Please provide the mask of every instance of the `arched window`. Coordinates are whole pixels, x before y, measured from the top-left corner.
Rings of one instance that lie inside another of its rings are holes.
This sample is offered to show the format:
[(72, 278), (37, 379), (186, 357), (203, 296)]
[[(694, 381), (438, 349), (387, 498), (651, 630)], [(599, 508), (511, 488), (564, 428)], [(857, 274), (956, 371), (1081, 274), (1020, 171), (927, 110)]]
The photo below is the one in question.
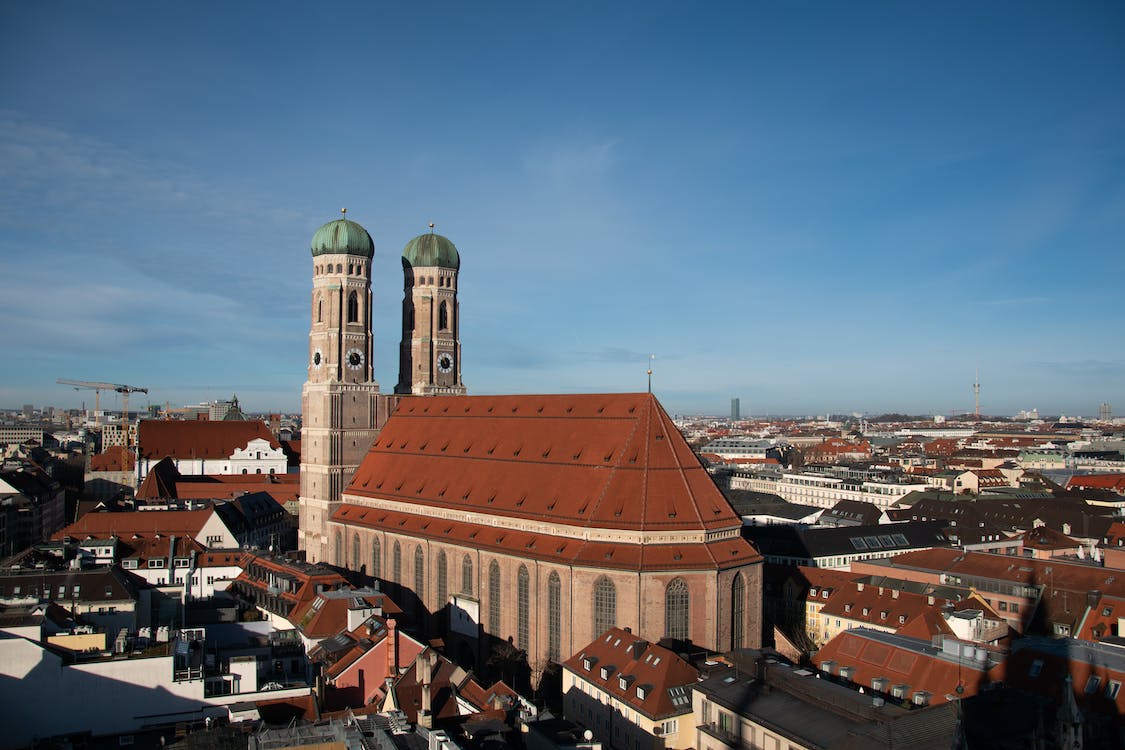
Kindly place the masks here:
[(529, 647), (529, 574), (525, 565), (521, 565), (518, 571), (517, 580), (518, 584), (517, 593), (517, 619), (518, 623), (517, 632), (517, 642), (518, 648), (526, 652)]
[(498, 561), (494, 560), (490, 562), (488, 581), (489, 614), (488, 623), (489, 634), (500, 637), (500, 607), (501, 601), (500, 586), (501, 582), (500, 571)]
[(461, 593), (470, 596), (473, 594), (473, 565), (471, 557), (466, 553), (462, 560), (462, 572)]
[(260, 467), (256, 469), (256, 474), (260, 474), (262, 473), (262, 469)]
[(338, 273), (342, 273), (343, 269), (343, 265), (341, 264), (336, 264), (336, 272)]
[(395, 583), (401, 585), (403, 581), (402, 574), (402, 562), (401, 547), (399, 542), (395, 540), (392, 553), (392, 575)]
[(317, 304), (317, 322), (323, 322), (323, 300), (318, 299)]
[(548, 579), (548, 612), (547, 616), (548, 624), (548, 659), (555, 662), (559, 661), (561, 657), (561, 645), (560, 641), (561, 625), (561, 582), (557, 573), (552, 571)]
[(334, 533), (334, 553), (335, 551), (334, 563), (338, 565), (344, 565), (343, 554), (343, 544), (340, 530)]
[(357, 571), (361, 570), (362, 565), (360, 553), (360, 539), (358, 533), (353, 536), (351, 560), (350, 569)]
[(440, 551), (437, 557), (437, 598), (436, 607), (441, 608), (446, 602), (448, 598), (448, 589), (446, 555), (444, 551)]
[(616, 625), (616, 593), (614, 584), (604, 575), (597, 579), (594, 588), (594, 636), (599, 636)]
[(446, 330), (449, 326), (447, 301), (442, 301), (439, 306), (438, 319), (438, 326), (439, 330)]
[(373, 539), (372, 550), (372, 560), (371, 575), (374, 577), (382, 577), (381, 562), (381, 544), (379, 538), (377, 537)]
[(687, 583), (681, 578), (676, 578), (667, 585), (665, 593), (665, 635), (670, 638), (683, 640), (688, 637), (690, 599)]
[(414, 592), (420, 602), (425, 600), (425, 579), (423, 553), (421, 545), (415, 547), (414, 558)]
[(742, 573), (737, 573), (732, 583), (731, 628), (731, 649), (743, 648), (745, 644), (744, 621), (743, 623), (745, 595)]
[(357, 293), (354, 291), (349, 294), (347, 305), (347, 322), (352, 323), (358, 322), (358, 298)]
[(348, 267), (348, 274), (351, 275), (354, 273), (354, 268), (353, 264), (349, 264)]

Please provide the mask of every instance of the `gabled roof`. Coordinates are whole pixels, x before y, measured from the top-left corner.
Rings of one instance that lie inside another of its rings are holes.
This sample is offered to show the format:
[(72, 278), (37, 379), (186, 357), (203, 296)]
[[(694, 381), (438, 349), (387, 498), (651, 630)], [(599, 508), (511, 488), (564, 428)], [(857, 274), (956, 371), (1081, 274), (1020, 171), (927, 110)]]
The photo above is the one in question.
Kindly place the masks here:
[(1077, 475), (1071, 476), (1067, 483), (1067, 489), (1084, 488), (1103, 489), (1110, 490), (1119, 494), (1125, 494), (1125, 473), (1117, 473), (1115, 474)]
[(182, 459), (221, 459), (230, 457), (236, 450), (245, 448), (250, 441), (259, 438), (267, 441), (273, 449), (279, 449), (280, 445), (269, 430), (266, 424), (260, 420), (232, 421), (183, 421), (141, 420), (138, 429), (138, 446), (143, 458), (157, 460), (167, 457)]
[(92, 512), (84, 515), (74, 523), (55, 533), (51, 538), (57, 541), (69, 536), (79, 539), (90, 537), (102, 539), (114, 536), (125, 539), (135, 534), (150, 537), (156, 534), (196, 537), (214, 512), (211, 508), (198, 510), (138, 511), (115, 512)]
[(136, 456), (134, 452), (123, 446), (111, 446), (101, 453), (91, 457), (89, 469), (92, 472), (111, 472), (132, 471), (135, 467)]
[(976, 694), (983, 685), (1003, 678), (999, 654), (975, 644), (965, 644), (954, 639), (946, 639), (952, 653), (934, 646), (928, 641), (897, 634), (886, 633), (863, 628), (858, 628), (839, 633), (812, 658), (818, 669), (825, 670), (825, 662), (831, 662), (831, 674), (838, 674), (838, 667), (851, 667), (854, 671), (849, 679), (857, 685), (873, 690), (873, 680), (886, 679), (886, 687), (879, 692), (891, 693), (896, 685), (904, 686), (903, 696), (909, 700), (919, 691), (929, 694), (929, 704), (936, 705), (954, 698), (960, 685), (963, 698)]
[(1047, 527), (1039, 527), (1026, 531), (1022, 536), (1022, 543), (1024, 547), (1034, 549), (1047, 551), (1058, 550), (1075, 550), (1080, 546), (1078, 541), (1068, 536)]
[(396, 500), (415, 506), (478, 512), (576, 527), (662, 531), (738, 528), (740, 520), (652, 394), (619, 394), (512, 396), (438, 396), (403, 401), (380, 433), (346, 491), (345, 495)]
[(671, 650), (650, 643), (621, 628), (611, 628), (563, 663), (564, 668), (581, 679), (592, 684), (651, 719), (691, 713), (691, 686), (698, 680), (698, 670)]

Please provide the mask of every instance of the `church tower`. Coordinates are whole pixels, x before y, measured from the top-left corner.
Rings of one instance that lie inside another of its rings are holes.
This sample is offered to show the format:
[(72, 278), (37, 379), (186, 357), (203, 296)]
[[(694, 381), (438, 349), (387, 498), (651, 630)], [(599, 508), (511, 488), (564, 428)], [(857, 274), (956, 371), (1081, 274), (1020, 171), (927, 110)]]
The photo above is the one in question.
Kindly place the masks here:
[(388, 400), (380, 395), (372, 370), (371, 266), (374, 250), (371, 235), (358, 223), (342, 218), (323, 225), (314, 235), (311, 242), (313, 280), (307, 374), (302, 393), (302, 436), (299, 507), (299, 548), (305, 550), (309, 562), (328, 560), (327, 520), (338, 506), (342, 492), (387, 418)]
[(429, 233), (420, 235), (406, 244), (402, 257), (404, 273), (403, 332), (400, 353), (399, 380), (394, 393), (420, 395), (463, 395), (466, 390), (461, 379), (461, 348), (459, 334), (459, 304), (457, 298), (459, 266), (459, 254), (453, 243), (443, 236), (435, 234), (431, 223)]

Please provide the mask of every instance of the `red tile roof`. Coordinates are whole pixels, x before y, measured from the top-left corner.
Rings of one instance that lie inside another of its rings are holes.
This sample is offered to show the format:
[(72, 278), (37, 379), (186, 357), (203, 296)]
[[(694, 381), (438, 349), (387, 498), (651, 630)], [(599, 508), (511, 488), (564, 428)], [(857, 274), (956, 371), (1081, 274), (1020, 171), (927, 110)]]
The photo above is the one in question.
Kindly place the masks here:
[(404, 400), (384, 428), (346, 490), (347, 495), (398, 500), (418, 506), (473, 511), (582, 527), (641, 530), (708, 530), (740, 526), (740, 520), (652, 394), (634, 394), (444, 397)]
[(220, 459), (230, 457), (236, 449), (244, 449), (251, 440), (259, 438), (267, 440), (272, 448), (279, 449), (280, 445), (262, 420), (232, 421), (182, 421), (142, 420), (138, 428), (138, 443), (142, 458), (159, 460), (167, 456), (180, 459)]
[[(825, 661), (833, 662), (836, 667), (845, 666), (855, 668), (850, 681), (871, 690), (873, 681), (880, 678), (887, 679), (885, 693), (891, 693), (895, 685), (906, 686), (904, 697), (911, 700), (916, 692), (923, 691), (930, 694), (930, 706), (943, 703), (956, 694), (958, 686), (962, 686), (964, 698), (976, 694), (983, 685), (1002, 679), (1002, 666), (990, 661), (981, 662), (971, 657), (945, 657), (926, 640), (897, 635), (893, 639), (881, 638), (870, 630), (858, 629), (842, 632), (822, 648), (813, 658), (814, 665), (823, 670)], [(982, 646), (973, 645), (975, 653)]]
[(917, 568), (935, 572), (947, 572), (955, 575), (976, 576), (1032, 585), (1044, 585), (1048, 588), (1083, 592), (1098, 590), (1108, 595), (1125, 597), (1125, 576), (1119, 571), (1088, 565), (1064, 562), (1058, 559), (1042, 560), (979, 552), (934, 548), (903, 553), (890, 559), (891, 565), (885, 569), (887, 576), (897, 567)]
[[(620, 628), (611, 628), (563, 663), (564, 668), (652, 719), (683, 714), (691, 711), (690, 686), (698, 680), (698, 670), (671, 650), (652, 644)], [(686, 694), (680, 696), (675, 689), (687, 686)]]
[(546, 561), (583, 564), (595, 564), (601, 567), (633, 570), (682, 569), (700, 566), (722, 569), (744, 565), (762, 559), (755, 549), (740, 536), (703, 543), (637, 545), (618, 542), (593, 542), (575, 538), (520, 531), (484, 524), (448, 521), (427, 516), (344, 504), (332, 516), (333, 521), (425, 539), (440, 539), (451, 543), (508, 553), (517, 551), (523, 556)]
[(1114, 474), (1076, 475), (1070, 478), (1067, 484), (1067, 489), (1104, 489), (1112, 491), (1118, 494), (1125, 494), (1125, 474), (1121, 473)]
[(123, 446), (112, 446), (101, 453), (91, 457), (89, 471), (94, 472), (111, 472), (130, 471), (134, 470), (136, 460), (135, 453)]
[(82, 539), (87, 537), (104, 538), (115, 535), (120, 538), (127, 538), (135, 534), (150, 536), (157, 534), (196, 537), (214, 512), (211, 508), (199, 510), (136, 511), (120, 512), (89, 512), (72, 524), (55, 533), (51, 538), (58, 541), (67, 536)]

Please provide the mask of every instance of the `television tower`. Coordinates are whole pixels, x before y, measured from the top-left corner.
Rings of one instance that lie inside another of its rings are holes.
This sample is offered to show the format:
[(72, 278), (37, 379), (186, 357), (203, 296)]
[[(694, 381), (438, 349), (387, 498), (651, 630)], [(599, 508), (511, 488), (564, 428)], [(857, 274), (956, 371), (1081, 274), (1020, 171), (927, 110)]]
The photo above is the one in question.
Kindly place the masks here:
[(973, 385), (974, 401), (974, 412), (975, 418), (979, 420), (980, 416), (980, 392), (979, 369), (976, 371), (975, 380)]

